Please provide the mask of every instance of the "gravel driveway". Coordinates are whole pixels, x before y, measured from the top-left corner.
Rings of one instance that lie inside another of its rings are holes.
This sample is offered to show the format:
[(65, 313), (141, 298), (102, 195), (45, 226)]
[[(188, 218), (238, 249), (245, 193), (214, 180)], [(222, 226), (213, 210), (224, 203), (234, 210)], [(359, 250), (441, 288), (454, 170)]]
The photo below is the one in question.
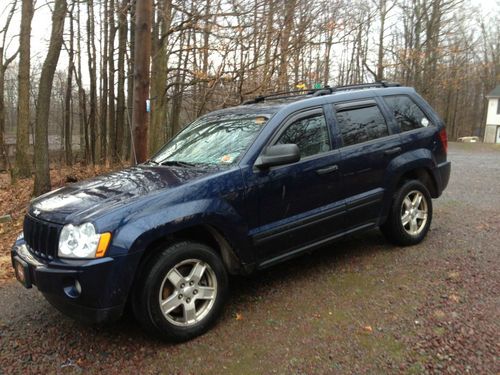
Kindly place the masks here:
[(49, 306), (36, 290), (26, 290), (12, 280), (0, 286), (0, 373), (77, 373), (254, 374), (418, 374), (422, 373), (499, 374), (498, 354), (500, 350), (500, 240), (500, 150), (487, 146), (451, 144), (449, 156), (453, 163), (450, 185), (442, 197), (434, 202), (434, 219), (428, 237), (422, 244), (409, 248), (389, 246), (377, 231), (355, 236), (318, 251), (247, 278), (232, 279), (231, 297), (223, 317), (217, 326), (207, 334), (186, 344), (170, 345), (153, 340), (145, 335), (129, 315), (113, 325), (95, 328), (81, 325), (63, 316)]

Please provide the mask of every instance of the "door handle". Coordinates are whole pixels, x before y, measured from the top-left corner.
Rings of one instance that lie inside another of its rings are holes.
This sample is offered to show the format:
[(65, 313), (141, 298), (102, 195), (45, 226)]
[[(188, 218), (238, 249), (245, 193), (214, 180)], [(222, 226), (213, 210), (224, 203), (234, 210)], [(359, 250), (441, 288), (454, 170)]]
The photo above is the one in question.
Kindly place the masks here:
[(402, 148), (400, 147), (397, 147), (384, 151), (384, 155), (388, 156), (400, 153), (402, 150)]
[(321, 175), (333, 172), (338, 170), (339, 169), (338, 165), (333, 165), (325, 168), (319, 169), (316, 172), (320, 175)]

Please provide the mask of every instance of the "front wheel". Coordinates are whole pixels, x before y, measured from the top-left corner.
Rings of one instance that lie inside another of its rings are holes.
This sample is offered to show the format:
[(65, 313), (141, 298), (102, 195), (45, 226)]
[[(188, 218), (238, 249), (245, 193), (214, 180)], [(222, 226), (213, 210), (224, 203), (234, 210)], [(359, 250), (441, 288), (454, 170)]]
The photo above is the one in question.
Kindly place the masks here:
[(219, 256), (209, 247), (203, 244), (187, 241), (170, 246), (160, 253), (149, 262), (136, 288), (134, 295), (134, 310), (139, 321), (148, 331), (170, 341), (185, 341), (200, 335), (207, 331), (215, 322), (222, 310), (228, 289), (227, 273)]
[(381, 230), (387, 239), (398, 245), (406, 246), (420, 243), (426, 235), (429, 229), (432, 218), (432, 200), (429, 192), (425, 185), (415, 179), (407, 182), (401, 186), (394, 196), (393, 201), (387, 221), (381, 226)]

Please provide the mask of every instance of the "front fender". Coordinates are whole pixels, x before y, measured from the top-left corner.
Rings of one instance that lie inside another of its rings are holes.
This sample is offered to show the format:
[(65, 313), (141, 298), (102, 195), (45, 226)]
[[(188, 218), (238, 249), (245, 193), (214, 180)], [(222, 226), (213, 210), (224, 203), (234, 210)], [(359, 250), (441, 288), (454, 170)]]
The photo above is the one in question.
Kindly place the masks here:
[(244, 251), (249, 245), (247, 233), (248, 229), (246, 222), (226, 201), (219, 199), (202, 199), (169, 206), (163, 210), (157, 209), (134, 215), (126, 224), (116, 229), (113, 238), (113, 249), (118, 252), (129, 253), (142, 252), (155, 242), (178, 231), (199, 225), (208, 225), (218, 230), (230, 244), (235, 252), (242, 262), (250, 261), (251, 252)]

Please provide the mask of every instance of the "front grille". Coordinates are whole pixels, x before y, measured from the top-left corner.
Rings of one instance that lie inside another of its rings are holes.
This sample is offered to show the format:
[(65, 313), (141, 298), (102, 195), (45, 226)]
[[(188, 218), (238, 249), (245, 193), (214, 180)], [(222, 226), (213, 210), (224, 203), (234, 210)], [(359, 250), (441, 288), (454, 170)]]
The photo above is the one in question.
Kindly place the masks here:
[(29, 251), (35, 255), (43, 259), (51, 260), (55, 258), (57, 254), (59, 236), (62, 226), (60, 225), (47, 222), (36, 219), (28, 215), (25, 216), (23, 231), (24, 233), (24, 238), (28, 246)]

